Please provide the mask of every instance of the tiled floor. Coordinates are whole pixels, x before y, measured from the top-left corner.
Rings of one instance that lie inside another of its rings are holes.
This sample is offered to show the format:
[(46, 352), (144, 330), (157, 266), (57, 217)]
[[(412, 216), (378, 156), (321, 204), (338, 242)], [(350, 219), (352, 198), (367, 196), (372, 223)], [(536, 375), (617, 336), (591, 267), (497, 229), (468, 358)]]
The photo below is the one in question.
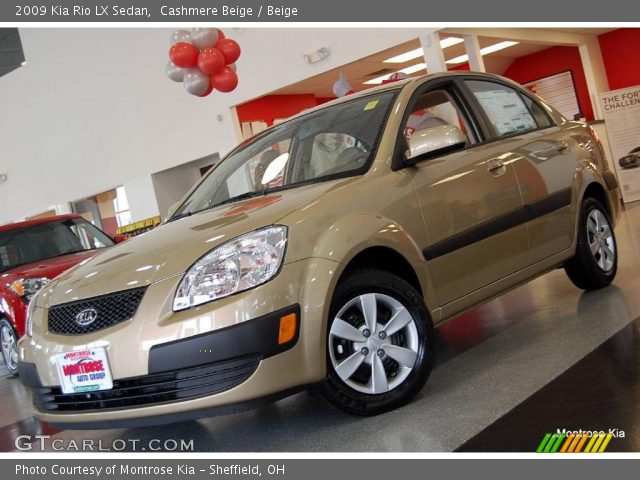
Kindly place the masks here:
[[(372, 418), (357, 418), (337, 411), (310, 393), (303, 393), (250, 412), (161, 427), (83, 432), (69, 430), (55, 433), (59, 439), (100, 439), (107, 445), (114, 439), (193, 439), (197, 451), (398, 451), (509, 450), (532, 451), (539, 441), (539, 430), (561, 427), (563, 422), (586, 429), (609, 408), (623, 409), (626, 413), (610, 416), (611, 428), (629, 429), (627, 450), (640, 448), (637, 432), (636, 409), (640, 363), (629, 353), (638, 351), (637, 325), (632, 322), (640, 316), (640, 203), (628, 207), (617, 229), (620, 257), (619, 272), (613, 286), (586, 294), (572, 286), (561, 270), (554, 271), (450, 322), (439, 329), (439, 361), (428, 384), (413, 403), (399, 410)], [(32, 419), (23, 387), (15, 379), (1, 378), (0, 383), (0, 449), (11, 449), (15, 434), (45, 432), (47, 427)], [(513, 426), (522, 423), (530, 426), (517, 432), (534, 440), (513, 443)], [(571, 372), (574, 365), (583, 365), (598, 374), (587, 378)], [(611, 392), (620, 376), (627, 376), (627, 393)], [(567, 394), (586, 382), (592, 387), (581, 396)], [(553, 415), (535, 409), (538, 404), (553, 405)], [(533, 415), (545, 423), (530, 428)], [(606, 400), (613, 394), (619, 400), (614, 406)], [(624, 450), (623, 440), (619, 440), (617, 449)], [(587, 413), (576, 417), (576, 409)], [(558, 382), (571, 384), (555, 387)], [(599, 378), (604, 388), (598, 388)]]

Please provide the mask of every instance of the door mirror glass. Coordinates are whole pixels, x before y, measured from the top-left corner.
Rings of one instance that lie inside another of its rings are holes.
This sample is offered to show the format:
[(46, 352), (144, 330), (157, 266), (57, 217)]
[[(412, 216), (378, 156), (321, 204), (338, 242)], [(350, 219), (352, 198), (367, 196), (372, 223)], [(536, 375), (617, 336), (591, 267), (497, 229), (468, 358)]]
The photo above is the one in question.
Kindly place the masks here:
[(423, 160), (464, 148), (467, 142), (465, 134), (461, 131), (459, 127), (451, 125), (439, 125), (428, 128), (417, 130), (412, 133), (409, 142), (409, 149), (405, 154), (406, 163), (411, 165)]

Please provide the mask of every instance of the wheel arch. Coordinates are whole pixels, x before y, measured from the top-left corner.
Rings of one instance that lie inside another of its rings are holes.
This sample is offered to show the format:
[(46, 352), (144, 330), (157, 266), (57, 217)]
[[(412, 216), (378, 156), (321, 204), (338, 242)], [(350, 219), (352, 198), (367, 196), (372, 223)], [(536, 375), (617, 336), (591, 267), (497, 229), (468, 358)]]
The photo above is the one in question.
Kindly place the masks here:
[(611, 217), (613, 213), (611, 202), (609, 197), (606, 192), (605, 187), (599, 182), (594, 180), (587, 184), (582, 195), (581, 199), (580, 204), (587, 198), (593, 198), (597, 200), (604, 206), (607, 211), (606, 213)]
[(345, 264), (338, 278), (337, 284), (355, 270), (367, 268), (383, 270), (396, 275), (409, 283), (422, 296), (424, 296), (424, 291), (417, 273), (409, 261), (400, 253), (391, 247), (382, 245), (366, 247), (352, 256), (350, 260)]

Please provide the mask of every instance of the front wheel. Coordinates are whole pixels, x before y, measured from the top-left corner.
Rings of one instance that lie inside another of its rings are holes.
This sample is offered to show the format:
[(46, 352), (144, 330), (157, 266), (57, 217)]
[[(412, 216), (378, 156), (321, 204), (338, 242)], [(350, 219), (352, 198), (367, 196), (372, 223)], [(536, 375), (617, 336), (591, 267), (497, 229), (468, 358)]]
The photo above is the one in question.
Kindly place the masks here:
[(593, 198), (586, 198), (582, 203), (578, 228), (576, 252), (574, 257), (565, 264), (565, 271), (576, 287), (586, 290), (594, 290), (608, 286), (614, 280), (617, 270), (617, 244), (612, 225), (606, 210), (599, 201)]
[(347, 412), (363, 416), (375, 415), (398, 407), (410, 401), (420, 390), (429, 376), (433, 362), (433, 327), (429, 314), (419, 293), (403, 279), (384, 271), (367, 269), (356, 271), (338, 285), (332, 302), (327, 339), (327, 377), (319, 390), (330, 403)]
[(10, 374), (17, 377), (18, 371), (18, 352), (17, 345), (18, 339), (14, 328), (5, 318), (0, 321), (0, 339), (2, 355), (7, 369)]

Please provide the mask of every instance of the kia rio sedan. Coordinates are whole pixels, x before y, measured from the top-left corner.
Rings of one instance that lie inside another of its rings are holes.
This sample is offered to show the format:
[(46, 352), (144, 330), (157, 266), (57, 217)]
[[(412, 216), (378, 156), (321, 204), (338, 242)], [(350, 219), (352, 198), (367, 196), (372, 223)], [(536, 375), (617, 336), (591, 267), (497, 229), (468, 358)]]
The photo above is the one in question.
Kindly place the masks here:
[(334, 405), (356, 415), (373, 415), (404, 405), (424, 386), (434, 363), (434, 326), (552, 269), (563, 267), (576, 287), (589, 290), (608, 286), (617, 273), (617, 251), (613, 228), (620, 213), (619, 189), (594, 132), (583, 123), (567, 120), (532, 93), (501, 77), (471, 73), (448, 73), (412, 79), (343, 98), (302, 114), (262, 133), (238, 146), (173, 208), (164, 225), (107, 251), (54, 279), (30, 303), (26, 336), (19, 343), (20, 378), (32, 388), (35, 412), (42, 421), (73, 428), (89, 428), (146, 425), (245, 409), (312, 386)]

